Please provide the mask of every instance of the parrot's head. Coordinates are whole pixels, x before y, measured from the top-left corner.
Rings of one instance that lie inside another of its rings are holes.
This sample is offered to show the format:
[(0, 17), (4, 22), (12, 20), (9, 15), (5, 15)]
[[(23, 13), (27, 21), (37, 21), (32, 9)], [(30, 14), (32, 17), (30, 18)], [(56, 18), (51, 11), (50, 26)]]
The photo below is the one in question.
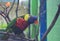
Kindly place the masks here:
[(38, 24), (38, 20), (37, 16), (31, 16), (30, 14), (26, 14), (24, 17), (25, 21), (26, 21), (30, 24), (34, 24), (32, 23), (37, 24)]

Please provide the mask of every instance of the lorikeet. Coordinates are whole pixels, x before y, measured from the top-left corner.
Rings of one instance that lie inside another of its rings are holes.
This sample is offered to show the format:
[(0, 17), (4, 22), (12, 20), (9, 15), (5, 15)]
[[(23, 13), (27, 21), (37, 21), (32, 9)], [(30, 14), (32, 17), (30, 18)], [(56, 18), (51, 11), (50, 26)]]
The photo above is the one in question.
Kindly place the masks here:
[(37, 18), (36, 16), (32, 16), (28, 14), (25, 15), (19, 18), (17, 18), (15, 25), (15, 27), (11, 27), (12, 31), (16, 34), (18, 34), (23, 33), (23, 32), (29, 25), (34, 23), (37, 24), (38, 23)]
[[(22, 32), (23, 34), (23, 32), (29, 25), (34, 23), (37, 24), (38, 24), (37, 17), (36, 16), (32, 16), (28, 14), (24, 15), (16, 19), (16, 18), (8, 24), (7, 29), (6, 29), (8, 33), (11, 29), (13, 33), (14, 31), (15, 35), (20, 35)], [(6, 39), (4, 40), (8, 39), (9, 36), (5, 35), (4, 36), (2, 39)]]

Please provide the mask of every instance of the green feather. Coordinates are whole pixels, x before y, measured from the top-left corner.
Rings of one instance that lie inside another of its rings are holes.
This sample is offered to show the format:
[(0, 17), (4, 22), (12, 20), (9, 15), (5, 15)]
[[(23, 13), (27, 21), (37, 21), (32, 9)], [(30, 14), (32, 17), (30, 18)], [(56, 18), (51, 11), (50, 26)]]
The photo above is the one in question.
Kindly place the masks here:
[(12, 26), (15, 24), (16, 20), (16, 18), (12, 20), (8, 25), (6, 31), (9, 32), (10, 31)]

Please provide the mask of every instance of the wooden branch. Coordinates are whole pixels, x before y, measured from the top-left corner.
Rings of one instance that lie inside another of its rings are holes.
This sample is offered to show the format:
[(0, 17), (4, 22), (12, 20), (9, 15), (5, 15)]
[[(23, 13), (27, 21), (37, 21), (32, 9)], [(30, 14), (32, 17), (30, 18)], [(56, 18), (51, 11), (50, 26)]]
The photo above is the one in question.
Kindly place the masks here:
[(22, 40), (20, 39), (25, 40), (34, 41), (34, 39), (30, 39), (23, 37), (24, 38), (18, 37), (14, 34), (13, 33), (1, 32), (0, 32), (0, 34), (3, 34), (11, 36), (17, 37), (17, 40)]
[(18, 16), (18, 10), (19, 4), (19, 0), (17, 2), (16, 13), (16, 19)]
[(6, 21), (8, 25), (8, 22), (9, 24), (8, 19), (4, 13), (5, 12), (0, 11), (0, 14)]
[(4, 6), (0, 4), (0, 6), (4, 9), (6, 8)]

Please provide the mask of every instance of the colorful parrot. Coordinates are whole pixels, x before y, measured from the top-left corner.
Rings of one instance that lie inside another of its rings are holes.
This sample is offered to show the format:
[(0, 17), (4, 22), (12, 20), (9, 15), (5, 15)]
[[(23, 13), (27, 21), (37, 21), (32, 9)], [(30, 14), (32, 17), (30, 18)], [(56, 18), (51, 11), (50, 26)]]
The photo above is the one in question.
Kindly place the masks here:
[[(26, 14), (22, 16), (16, 19), (16, 18), (9, 23), (6, 30), (8, 32), (14, 32), (15, 35), (19, 35), (23, 33), (23, 32), (29, 25), (35, 23), (33, 24), (38, 24), (38, 21), (36, 16), (32, 16), (28, 14)], [(9, 36), (5, 35), (1, 38), (4, 40), (8, 39)]]

